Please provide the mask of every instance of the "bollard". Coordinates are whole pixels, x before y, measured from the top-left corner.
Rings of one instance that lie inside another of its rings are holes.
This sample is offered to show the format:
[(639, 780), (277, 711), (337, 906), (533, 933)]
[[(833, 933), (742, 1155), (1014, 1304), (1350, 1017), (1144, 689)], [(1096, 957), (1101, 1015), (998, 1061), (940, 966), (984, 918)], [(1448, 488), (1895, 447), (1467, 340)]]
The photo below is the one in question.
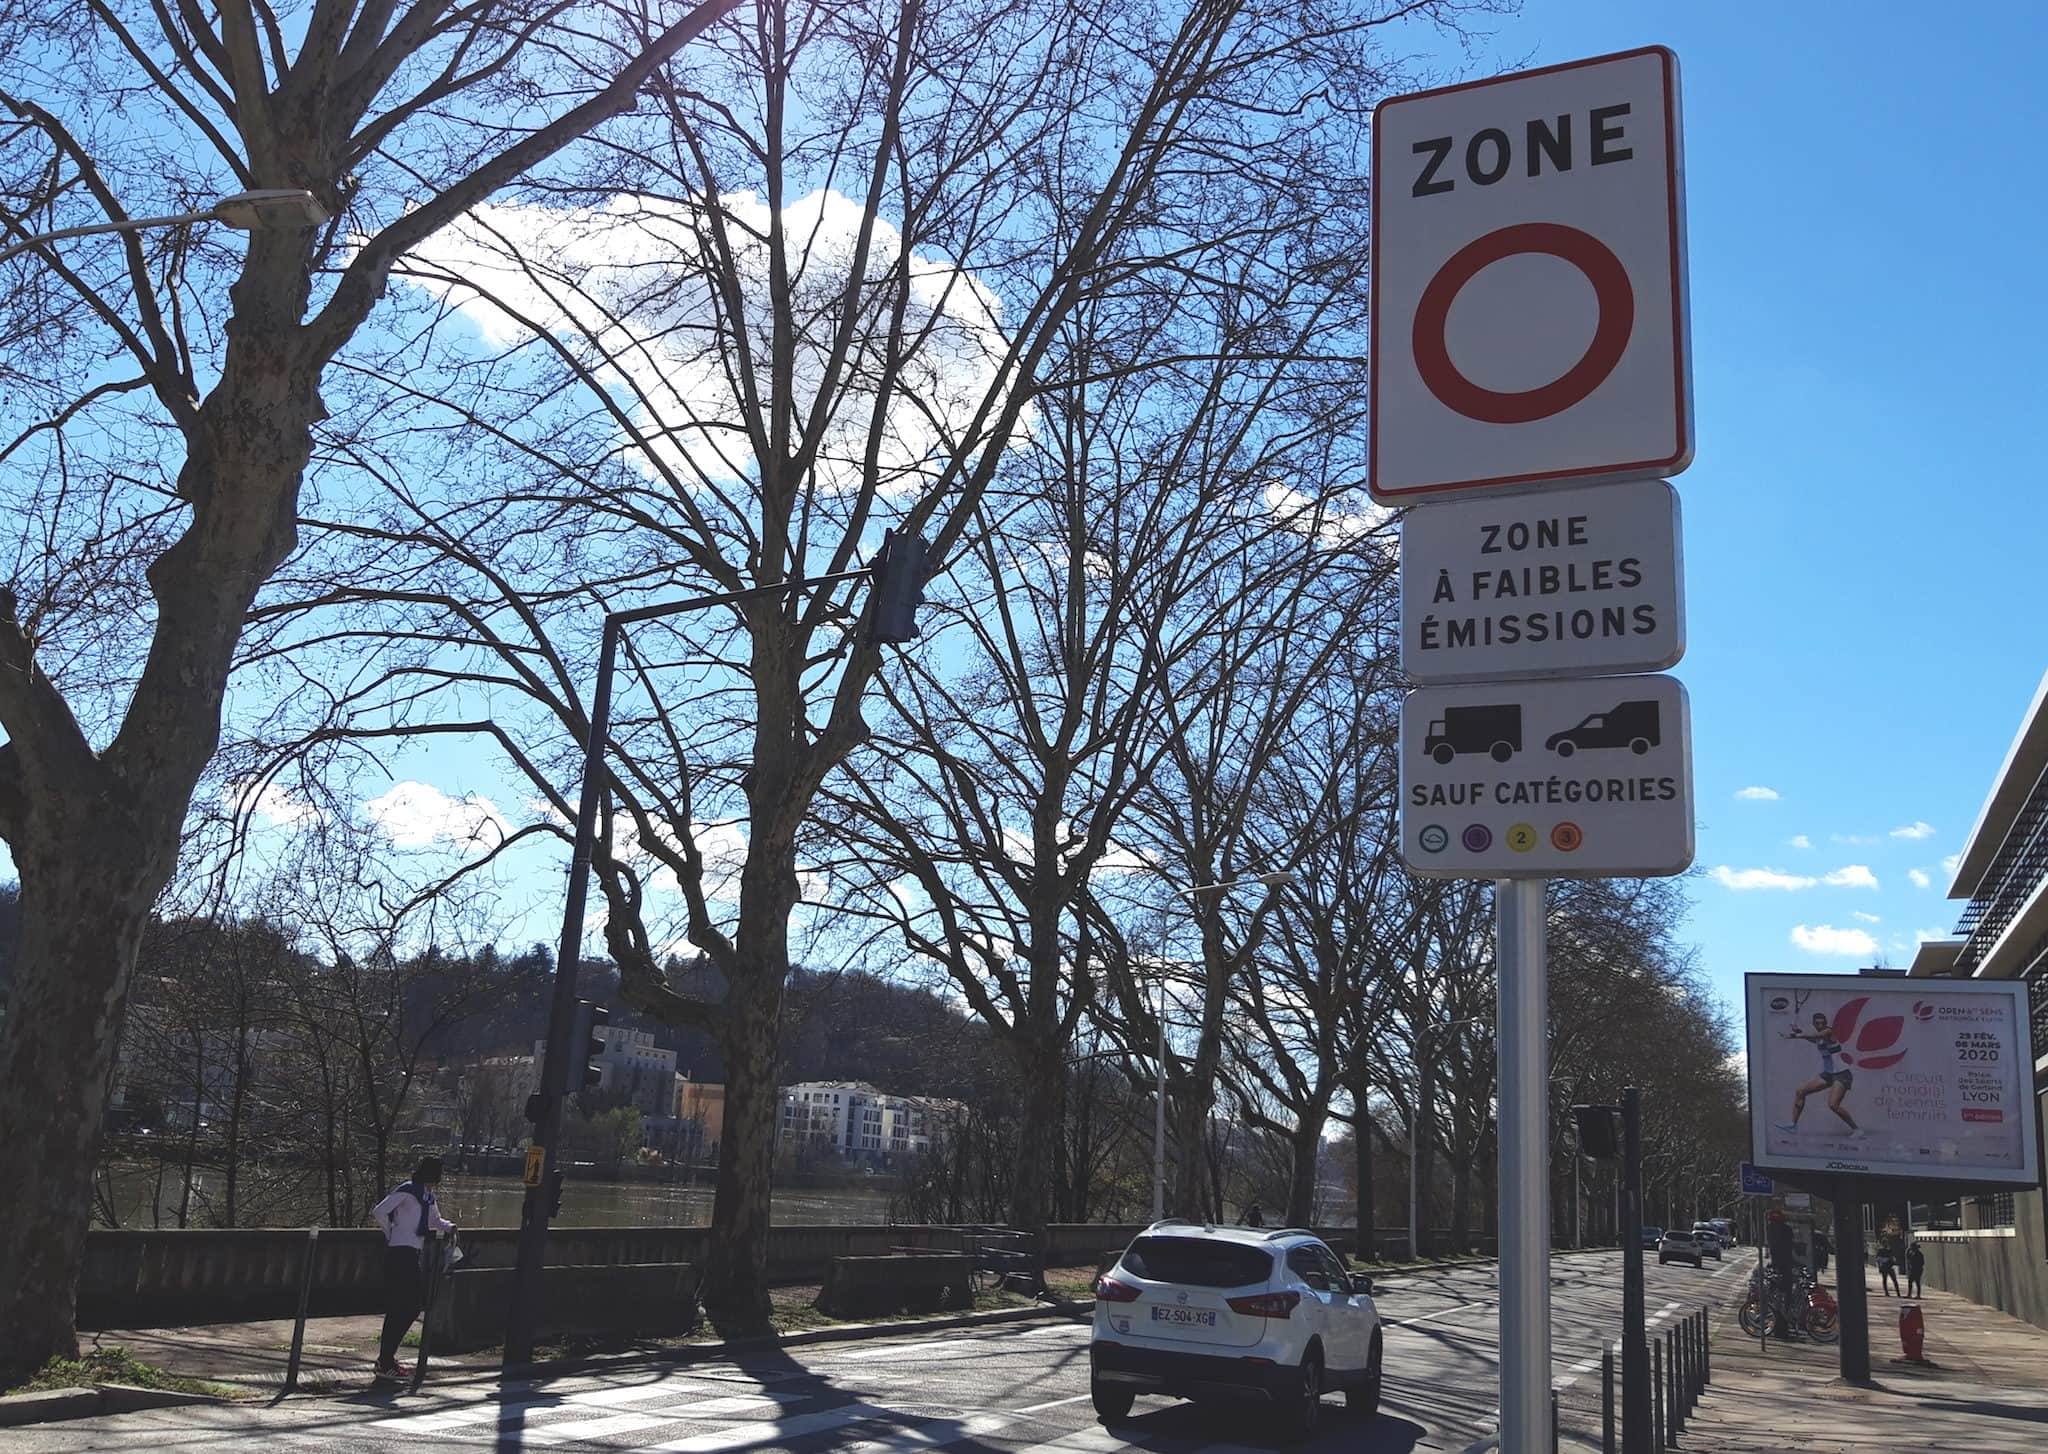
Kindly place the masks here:
[(1653, 1407), (1651, 1424), (1652, 1446), (1660, 1449), (1665, 1446), (1665, 1381), (1663, 1369), (1663, 1341), (1652, 1339), (1651, 1347)]
[(1613, 1348), (1603, 1348), (1602, 1359), (1602, 1454), (1618, 1454), (1616, 1440), (1614, 1386), (1615, 1362)]
[(1712, 1376), (1711, 1353), (1711, 1321), (1707, 1309), (1703, 1308), (1700, 1313), (1703, 1333), (1703, 1363), (1702, 1367), (1703, 1385), (1711, 1385)]
[(1561, 1431), (1559, 1397), (1557, 1389), (1553, 1386), (1550, 1392), (1551, 1438), (1551, 1454), (1560, 1454), (1560, 1435)]
[(1668, 1382), (1666, 1424), (1666, 1447), (1676, 1447), (1683, 1420), (1682, 1400), (1679, 1393), (1680, 1373), (1676, 1335), (1675, 1330), (1667, 1330), (1664, 1340), (1666, 1345), (1666, 1369)]
[(305, 1330), (308, 1314), (318, 1247), (319, 1229), (315, 1228), (308, 1232), (302, 1272), (298, 1308), (282, 1392), (289, 1393), (295, 1391), (301, 1369)]

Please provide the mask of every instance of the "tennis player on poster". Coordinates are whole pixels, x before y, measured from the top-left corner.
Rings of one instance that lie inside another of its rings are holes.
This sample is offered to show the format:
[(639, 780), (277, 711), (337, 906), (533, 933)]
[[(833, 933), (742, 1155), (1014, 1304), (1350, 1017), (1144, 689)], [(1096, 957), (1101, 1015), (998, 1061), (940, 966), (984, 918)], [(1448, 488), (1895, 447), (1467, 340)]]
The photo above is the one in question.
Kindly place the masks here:
[(1842, 1054), (1843, 1046), (1834, 1034), (1826, 1014), (1816, 1011), (1811, 1017), (1811, 1031), (1795, 1026), (1785, 1038), (1806, 1040), (1814, 1044), (1819, 1053), (1821, 1062), (1819, 1073), (1795, 1091), (1791, 1121), (1776, 1123), (1779, 1130), (1789, 1134), (1795, 1132), (1809, 1095), (1825, 1093), (1829, 1110), (1848, 1126), (1853, 1135), (1863, 1135), (1863, 1131), (1843, 1104), (1853, 1086), (1853, 1070), (1836, 1064), (1836, 1057)]

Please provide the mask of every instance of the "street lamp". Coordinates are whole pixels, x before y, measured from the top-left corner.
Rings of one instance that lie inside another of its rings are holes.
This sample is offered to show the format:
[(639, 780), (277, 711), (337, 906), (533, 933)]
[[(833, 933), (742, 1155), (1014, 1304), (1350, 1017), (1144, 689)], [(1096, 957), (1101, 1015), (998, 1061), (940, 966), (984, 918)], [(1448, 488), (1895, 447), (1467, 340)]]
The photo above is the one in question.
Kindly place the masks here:
[[(1165, 976), (1162, 972), (1158, 979), (1156, 1014), (1158, 1026), (1153, 1217), (1154, 1223), (1163, 1219), (1165, 1199), (1166, 1113), (1167, 1082), (1166, 1051)], [(1252, 885), (1260, 885), (1276, 891), (1295, 883), (1295, 875), (1290, 869), (1262, 872), (1215, 884), (1189, 886), (1178, 890), (1191, 899)]]
[(24, 239), (0, 249), (0, 263), (54, 241), (83, 236), (133, 231), (211, 221), (244, 231), (317, 227), (330, 216), (314, 195), (302, 189), (261, 189), (225, 196), (204, 210), (165, 216), (126, 219), (64, 228)]

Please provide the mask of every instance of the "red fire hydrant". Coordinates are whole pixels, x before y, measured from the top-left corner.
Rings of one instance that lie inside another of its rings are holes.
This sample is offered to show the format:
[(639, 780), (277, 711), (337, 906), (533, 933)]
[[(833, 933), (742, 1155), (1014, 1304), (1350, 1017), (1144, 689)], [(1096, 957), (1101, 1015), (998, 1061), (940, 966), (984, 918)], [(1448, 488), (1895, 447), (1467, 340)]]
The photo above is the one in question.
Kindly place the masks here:
[(1924, 1325), (1923, 1316), (1918, 1305), (1909, 1303), (1902, 1306), (1899, 1317), (1899, 1333), (1904, 1361), (1915, 1363), (1924, 1363)]

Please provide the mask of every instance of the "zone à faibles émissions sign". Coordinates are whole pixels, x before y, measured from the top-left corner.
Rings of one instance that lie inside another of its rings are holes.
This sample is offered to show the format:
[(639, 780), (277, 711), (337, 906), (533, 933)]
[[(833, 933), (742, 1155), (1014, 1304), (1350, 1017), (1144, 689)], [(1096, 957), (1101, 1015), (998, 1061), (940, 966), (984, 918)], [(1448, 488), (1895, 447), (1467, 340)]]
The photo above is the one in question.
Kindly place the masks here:
[(1752, 1162), (1768, 1171), (2023, 1187), (2039, 1185), (2041, 1169), (2027, 985), (2023, 982), (1754, 973), (1745, 976)]
[(1678, 495), (1667, 482), (1649, 479), (1435, 503), (1406, 512), (1401, 525), (1402, 667), (1411, 679), (1423, 683), (1507, 680), (1530, 677), (1659, 671), (1676, 664), (1685, 651)]
[(1376, 109), (1374, 129), (1369, 480), (1373, 496), (1390, 503), (1449, 491), (1555, 480), (1649, 478), (1682, 472), (1693, 454), (1677, 60), (1668, 49), (1653, 47), (1388, 99)]

